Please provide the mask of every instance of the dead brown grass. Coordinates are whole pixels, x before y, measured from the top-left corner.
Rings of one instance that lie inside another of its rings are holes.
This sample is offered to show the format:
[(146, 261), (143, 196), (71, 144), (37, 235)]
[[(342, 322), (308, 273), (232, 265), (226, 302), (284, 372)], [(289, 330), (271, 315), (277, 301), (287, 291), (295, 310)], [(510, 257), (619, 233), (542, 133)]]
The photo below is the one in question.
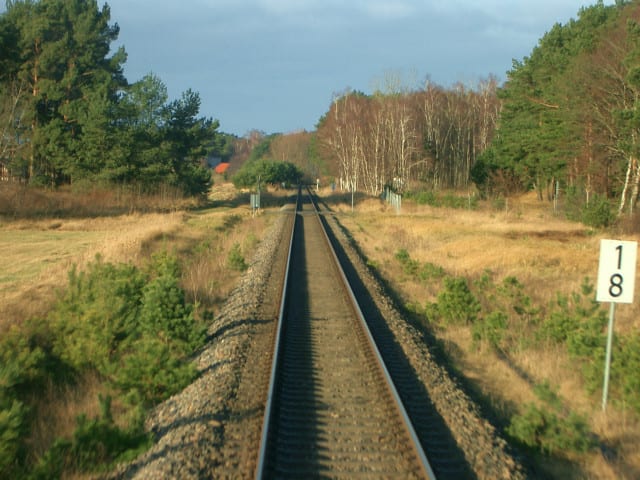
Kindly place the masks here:
[(38, 392), (29, 403), (34, 406), (32, 411), (33, 421), (32, 434), (28, 443), (30, 456), (36, 460), (42, 457), (53, 442), (58, 438), (71, 438), (75, 429), (77, 417), (80, 413), (84, 414), (89, 418), (98, 418), (100, 415), (99, 396), (107, 393), (98, 378), (92, 374), (88, 374), (76, 384), (60, 386), (49, 381), (43, 392)]
[[(555, 216), (550, 206), (528, 195), (508, 200), (505, 208), (498, 211), (486, 205), (476, 211), (440, 209), (406, 203), (399, 214), (376, 199), (360, 200), (352, 214), (350, 202), (339, 202), (335, 208), (342, 213), (340, 220), (351, 233), (368, 258), (407, 303), (425, 305), (439, 293), (407, 278), (394, 256), (399, 249), (406, 249), (412, 258), (422, 263), (429, 262), (444, 268), (448, 274), (476, 279), (489, 269), (498, 279), (513, 275), (522, 283), (536, 304), (547, 305), (555, 299), (558, 293), (567, 294), (578, 291), (584, 278), (589, 277), (594, 284), (597, 274), (600, 238), (638, 240), (638, 236), (598, 232)], [(616, 445), (617, 456), (614, 460), (595, 453), (550, 463), (545, 469), (553, 478), (632, 478), (640, 472), (640, 422), (629, 413), (610, 407), (606, 415), (601, 413), (599, 397), (588, 395), (568, 357), (560, 350), (524, 350), (511, 356), (508, 361), (499, 358), (488, 349), (480, 350), (473, 348), (469, 328), (457, 327), (436, 333), (446, 345), (451, 345), (450, 352), (457, 366), (498, 412), (508, 413), (535, 399), (531, 385), (546, 380), (558, 387), (563, 401), (571, 410), (590, 416), (592, 430), (609, 445)], [(636, 304), (620, 306), (616, 314), (616, 336), (640, 328), (640, 307)]]
[(178, 229), (184, 219), (184, 213), (176, 212), (165, 214), (138, 214), (109, 217), (77, 219), (52, 218), (36, 220), (21, 220), (3, 223), (0, 227), (0, 273), (0, 317), (0, 328), (33, 316), (45, 310), (54, 297), (55, 289), (65, 284), (68, 271), (75, 264), (81, 267), (99, 255), (109, 262), (140, 261), (142, 257), (142, 247), (145, 241), (160, 237)]
[(54, 191), (31, 187), (18, 183), (0, 182), (0, 217), (8, 220), (58, 217), (72, 217), (79, 218), (123, 215), (123, 214), (173, 211), (190, 207), (199, 203), (197, 199), (184, 198), (180, 192), (172, 187), (162, 186), (156, 194), (145, 194), (140, 187), (126, 186), (103, 188), (90, 184), (63, 187)]

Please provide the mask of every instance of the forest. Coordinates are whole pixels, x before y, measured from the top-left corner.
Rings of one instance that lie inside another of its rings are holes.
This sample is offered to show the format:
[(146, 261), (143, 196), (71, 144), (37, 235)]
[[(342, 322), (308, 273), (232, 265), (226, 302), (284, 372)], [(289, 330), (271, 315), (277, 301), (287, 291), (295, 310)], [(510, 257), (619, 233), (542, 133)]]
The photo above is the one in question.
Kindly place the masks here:
[(420, 89), (402, 88), (392, 77), (383, 88), (370, 95), (355, 91), (347, 91), (335, 97), (328, 111), (318, 122), (317, 139), (320, 153), (343, 188), (378, 195), (386, 186), (399, 191), (448, 189), (465, 190), (475, 187), (480, 195), (501, 196), (532, 190), (536, 191), (540, 200), (563, 199), (568, 206), (578, 211), (597, 205), (606, 207), (600, 223), (604, 225), (622, 214), (633, 214), (638, 198), (640, 183), (640, 166), (638, 162), (640, 125), (639, 99), (640, 89), (640, 10), (637, 2), (619, 0), (613, 5), (606, 5), (601, 1), (578, 12), (577, 17), (564, 24), (556, 24), (541, 38), (528, 57), (514, 62), (503, 85), (491, 76), (472, 85), (457, 84), (445, 89), (428, 81)]
[(0, 15), (0, 171), (2, 179), (55, 188), (61, 185), (132, 185), (144, 192), (152, 192), (162, 186), (172, 187), (188, 195), (205, 194), (211, 185), (210, 173), (201, 163), (206, 155), (223, 155), (225, 137), (218, 132), (218, 121), (199, 116), (200, 98), (198, 93), (189, 89), (176, 100), (169, 100), (165, 84), (152, 72), (131, 84), (123, 75), (127, 55), (123, 47), (112, 52), (110, 44), (118, 38), (119, 26), (111, 22), (109, 5), (99, 8), (96, 0), (7, 1), (7, 11)]

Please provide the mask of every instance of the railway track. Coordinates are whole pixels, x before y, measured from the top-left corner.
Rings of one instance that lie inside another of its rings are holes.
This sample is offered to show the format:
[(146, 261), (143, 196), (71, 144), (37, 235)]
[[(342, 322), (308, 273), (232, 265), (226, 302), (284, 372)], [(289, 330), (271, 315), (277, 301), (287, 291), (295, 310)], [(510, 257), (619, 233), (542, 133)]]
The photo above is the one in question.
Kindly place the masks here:
[[(308, 200), (297, 207), (288, 202), (257, 249), (249, 271), (234, 290), (210, 329), (211, 340), (194, 361), (200, 373), (198, 380), (157, 407), (147, 423), (157, 442), (149, 451), (105, 477), (110, 479), (157, 478), (427, 478), (493, 480), (523, 480), (527, 477), (522, 465), (509, 453), (507, 444), (435, 359), (428, 336), (418, 331), (401, 315), (340, 224), (325, 204), (319, 216)], [(374, 337), (388, 374), (382, 373), (369, 346)], [(360, 306), (351, 306), (350, 295), (339, 286), (345, 275)], [(353, 311), (362, 311), (370, 333), (361, 330)], [(378, 379), (390, 375), (397, 394)], [(330, 266), (335, 255), (340, 259), (343, 273)], [(394, 406), (396, 396), (401, 397), (406, 415)], [(289, 285), (289, 295), (280, 299), (280, 286)], [(279, 338), (278, 357), (274, 356), (274, 338)], [(270, 383), (270, 370), (277, 366), (279, 370)], [(320, 223), (327, 227), (328, 241), (321, 232)], [(413, 427), (402, 426), (407, 415)], [(288, 241), (294, 224), (298, 233)], [(326, 254), (330, 242), (336, 254)]]
[(298, 203), (282, 306), (279, 323), (269, 391), (256, 474), (257, 478), (436, 478), (366, 324), (330, 244), (310, 195)]

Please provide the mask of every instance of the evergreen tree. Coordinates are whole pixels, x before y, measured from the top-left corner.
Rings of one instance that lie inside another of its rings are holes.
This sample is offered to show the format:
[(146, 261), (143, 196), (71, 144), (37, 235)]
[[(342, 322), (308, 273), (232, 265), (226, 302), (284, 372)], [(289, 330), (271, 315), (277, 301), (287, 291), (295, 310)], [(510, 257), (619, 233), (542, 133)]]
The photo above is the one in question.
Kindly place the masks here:
[(161, 185), (170, 185), (189, 195), (205, 194), (211, 183), (210, 173), (201, 163), (208, 153), (224, 150), (224, 140), (217, 131), (218, 121), (199, 117), (200, 96), (189, 89), (179, 99), (168, 103), (167, 89), (159, 78), (151, 74), (129, 86), (121, 70), (127, 57), (123, 48), (111, 53), (111, 44), (118, 36), (119, 26), (110, 24), (110, 10), (106, 4), (99, 10), (96, 0), (15, 0), (7, 3), (7, 12), (0, 16), (0, 133), (0, 161), (11, 169), (12, 174), (34, 183), (51, 186), (82, 181), (136, 184), (151, 192)]
[[(619, 129), (609, 117), (615, 108), (620, 92), (605, 77), (615, 78), (621, 73), (612, 74), (602, 57), (607, 48), (624, 51), (629, 47), (622, 38), (613, 34), (628, 2), (620, 1), (611, 6), (606, 6), (600, 1), (593, 6), (581, 9), (577, 20), (572, 20), (565, 25), (557, 24), (545, 34), (531, 54), (521, 62), (515, 61), (504, 87), (498, 92), (503, 104), (496, 139), (482, 157), (473, 173), (474, 179), (481, 188), (508, 191), (516, 183), (520, 189), (536, 188), (540, 198), (553, 198), (556, 182), (573, 189), (579, 187), (585, 190), (587, 204), (591, 190), (606, 195), (611, 193), (606, 179), (616, 174), (609, 167), (609, 162), (618, 147), (614, 145)], [(621, 65), (621, 60), (611, 62)]]
[(174, 184), (181, 188), (185, 194), (194, 195), (206, 193), (211, 185), (211, 173), (202, 164), (202, 159), (209, 153), (208, 142), (216, 137), (219, 121), (197, 117), (201, 102), (199, 94), (190, 89), (183, 93), (180, 99), (172, 102), (167, 106), (168, 118), (163, 133), (164, 145), (171, 176), (175, 178)]
[(28, 126), (29, 151), (13, 160), (24, 165), (30, 182), (39, 177), (48, 184), (55, 184), (65, 180), (72, 181), (99, 169), (102, 159), (97, 152), (108, 152), (115, 136), (109, 130), (108, 113), (117, 92), (126, 83), (121, 70), (126, 56), (122, 48), (109, 57), (110, 43), (117, 38), (119, 27), (110, 25), (110, 10), (106, 4), (100, 10), (95, 0), (42, 0), (38, 2), (28, 1), (9, 2), (5, 18), (19, 31), (18, 47), (22, 64), (16, 77), (27, 86), (24, 93), (24, 109), (21, 113), (22, 122)]

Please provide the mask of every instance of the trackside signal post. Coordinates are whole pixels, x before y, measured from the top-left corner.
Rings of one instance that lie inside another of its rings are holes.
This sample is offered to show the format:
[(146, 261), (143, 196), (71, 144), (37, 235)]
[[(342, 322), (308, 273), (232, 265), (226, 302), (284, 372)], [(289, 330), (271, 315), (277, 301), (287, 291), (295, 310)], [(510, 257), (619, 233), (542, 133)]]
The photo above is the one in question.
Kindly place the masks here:
[(602, 406), (602, 410), (605, 411), (607, 402), (612, 348), (615, 307), (615, 303), (633, 303), (637, 253), (637, 242), (631, 241), (601, 240), (596, 298), (597, 302), (610, 302), (610, 310), (606, 354)]

